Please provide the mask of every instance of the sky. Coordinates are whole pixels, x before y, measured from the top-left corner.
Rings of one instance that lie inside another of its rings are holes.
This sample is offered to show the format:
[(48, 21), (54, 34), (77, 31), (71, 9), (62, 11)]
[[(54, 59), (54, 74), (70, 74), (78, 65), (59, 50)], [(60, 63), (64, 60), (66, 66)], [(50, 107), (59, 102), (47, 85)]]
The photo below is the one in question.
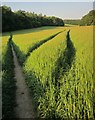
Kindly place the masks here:
[(94, 2), (95, 0), (0, 0), (3, 2)]
[(28, 11), (30, 12), (34, 12), (38, 14), (42, 13), (44, 16), (44, 14), (48, 16), (54, 16), (59, 17), (63, 19), (80, 19), (91, 10), (93, 9), (93, 2), (2, 2), (2, 5), (6, 5), (10, 7), (11, 7), (11, 8), (13, 11), (21, 9), (22, 10)]

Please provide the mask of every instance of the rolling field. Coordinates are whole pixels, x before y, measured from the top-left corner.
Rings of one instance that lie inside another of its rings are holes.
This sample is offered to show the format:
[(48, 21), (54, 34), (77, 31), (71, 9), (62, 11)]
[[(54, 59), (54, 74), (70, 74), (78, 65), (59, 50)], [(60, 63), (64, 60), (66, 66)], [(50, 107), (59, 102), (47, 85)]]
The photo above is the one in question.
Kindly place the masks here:
[[(40, 30), (33, 32), (32, 32), (28, 34), (24, 33), (26, 34), (20, 34), (14, 35), (13, 40), (15, 44), (14, 43), (15, 47), (15, 50), (17, 54), (17, 55), (20, 59), (19, 58), (20, 62), (20, 63), (24, 63), (26, 59), (26, 58), (33, 49), (37, 49), (35, 48), (38, 47), (45, 42), (52, 39), (54, 37), (65, 29), (61, 28), (55, 28), (57, 27), (53, 28), (51, 26), (51, 28), (49, 31), (47, 28), (43, 28), (45, 29), (38, 31)], [(22, 43), (23, 40), (23, 45)]]
[[(91, 26), (86, 26), (82, 27), (78, 26), (74, 26), (75, 27), (42, 27), (41, 29), (27, 30), (23, 31), (13, 32), (13, 39), (12, 44), (22, 68), (25, 75), (26, 81), (27, 84), (30, 89), (30, 92), (34, 99), (36, 110), (37, 108), (38, 116), (41, 118), (62, 118), (60, 119), (67, 118), (81, 118), (83, 119), (94, 118), (95, 114), (95, 99), (93, 81), (94, 72), (93, 71), (93, 27)], [(2, 44), (2, 55), (3, 53), (2, 61), (4, 65), (6, 62), (5, 58), (6, 58), (7, 47), (7, 43), (9, 36), (7, 36), (3, 35)], [(13, 64), (11, 68), (11, 70), (14, 69)], [(15, 85), (14, 82), (10, 85)], [(12, 54), (10, 53), (9, 57)], [(10, 59), (12, 60), (12, 56)]]

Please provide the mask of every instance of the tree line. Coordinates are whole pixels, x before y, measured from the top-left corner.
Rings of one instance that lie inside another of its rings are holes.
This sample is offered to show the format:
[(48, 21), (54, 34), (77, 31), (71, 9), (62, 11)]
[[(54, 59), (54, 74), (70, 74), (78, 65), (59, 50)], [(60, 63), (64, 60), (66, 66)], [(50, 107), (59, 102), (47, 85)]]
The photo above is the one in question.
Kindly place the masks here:
[(90, 12), (89, 10), (89, 13), (85, 15), (80, 19), (74, 20), (75, 19), (70, 19), (64, 20), (64, 23), (67, 24), (78, 25), (82, 26), (86, 26), (95, 25), (95, 10), (91, 10)]
[(22, 29), (26, 29), (39, 27), (44, 26), (64, 26), (64, 21), (61, 19), (57, 17), (51, 16), (52, 17), (45, 16), (47, 15), (37, 14), (33, 12), (28, 12), (21, 10), (16, 11), (12, 11), (10, 7), (6, 6), (1, 6), (2, 12), (2, 30), (3, 32), (10, 31), (18, 30)]
[(83, 16), (80, 22), (80, 25), (84, 26), (85, 25), (89, 26), (90, 25), (95, 25), (95, 10), (91, 10), (89, 13)]

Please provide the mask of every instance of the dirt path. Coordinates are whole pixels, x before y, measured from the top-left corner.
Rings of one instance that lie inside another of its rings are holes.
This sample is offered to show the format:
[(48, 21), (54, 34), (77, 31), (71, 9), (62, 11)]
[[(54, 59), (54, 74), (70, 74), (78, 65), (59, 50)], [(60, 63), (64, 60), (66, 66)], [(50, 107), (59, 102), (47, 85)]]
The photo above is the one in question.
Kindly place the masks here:
[(15, 52), (13, 49), (14, 48), (12, 48), (14, 60), (15, 70), (14, 68), (15, 72), (16, 84), (17, 89), (16, 92), (16, 99), (17, 105), (15, 109), (16, 114), (16, 118), (35, 118), (36, 116), (34, 112), (33, 105), (32, 104), (32, 100), (29, 94), (28, 88), (25, 82), (25, 80), (21, 67), (18, 62)]

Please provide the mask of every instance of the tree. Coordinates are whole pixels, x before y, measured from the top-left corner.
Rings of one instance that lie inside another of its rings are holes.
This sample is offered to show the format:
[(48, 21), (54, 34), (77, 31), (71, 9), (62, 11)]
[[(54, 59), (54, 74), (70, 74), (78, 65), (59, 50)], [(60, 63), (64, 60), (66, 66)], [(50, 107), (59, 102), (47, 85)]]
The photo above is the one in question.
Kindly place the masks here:
[(87, 15), (83, 16), (81, 20), (80, 25), (89, 25), (87, 26), (91, 25), (95, 25), (95, 10), (91, 10), (93, 11), (90, 11)]
[(2, 29), (3, 32), (16, 30), (25, 29), (33, 28), (43, 26), (64, 26), (64, 23), (62, 19), (55, 17), (48, 17), (45, 15), (40, 14), (38, 15), (33, 12), (32, 14), (32, 12), (28, 12), (21, 10), (20, 10), (13, 12), (10, 7), (4, 6), (2, 6), (2, 20), (3, 18), (2, 25), (3, 28)]

